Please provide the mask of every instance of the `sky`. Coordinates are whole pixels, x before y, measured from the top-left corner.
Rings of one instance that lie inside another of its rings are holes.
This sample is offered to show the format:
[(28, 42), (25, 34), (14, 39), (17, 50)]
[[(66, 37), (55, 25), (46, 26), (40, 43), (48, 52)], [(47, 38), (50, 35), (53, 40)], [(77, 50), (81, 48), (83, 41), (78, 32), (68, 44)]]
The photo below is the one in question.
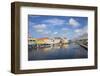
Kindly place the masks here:
[(56, 37), (65, 37), (69, 39), (69, 40), (72, 39), (76, 38), (80, 36), (85, 33), (87, 33), (88, 25), (88, 17), (84, 17), (70, 16), (53, 16), (47, 15), (49, 16), (45, 15), (28, 15), (28, 37), (38, 38), (49, 37), (49, 38)]

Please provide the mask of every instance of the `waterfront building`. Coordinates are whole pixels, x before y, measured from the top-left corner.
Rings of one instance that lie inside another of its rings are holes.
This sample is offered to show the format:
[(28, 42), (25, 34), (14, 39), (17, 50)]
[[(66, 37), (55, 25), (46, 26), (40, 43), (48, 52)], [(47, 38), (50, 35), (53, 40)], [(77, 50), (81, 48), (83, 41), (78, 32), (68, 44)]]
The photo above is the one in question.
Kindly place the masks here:
[(28, 38), (28, 44), (31, 45), (37, 45), (46, 46), (44, 45), (49, 46), (56, 45), (60, 45), (68, 43), (68, 42), (67, 38), (56, 37), (52, 38), (44, 37), (46, 38), (30, 38), (32, 37)]
[(33, 38), (29, 37), (28, 40), (28, 45), (31, 45), (36, 44), (37, 39), (35, 38)]

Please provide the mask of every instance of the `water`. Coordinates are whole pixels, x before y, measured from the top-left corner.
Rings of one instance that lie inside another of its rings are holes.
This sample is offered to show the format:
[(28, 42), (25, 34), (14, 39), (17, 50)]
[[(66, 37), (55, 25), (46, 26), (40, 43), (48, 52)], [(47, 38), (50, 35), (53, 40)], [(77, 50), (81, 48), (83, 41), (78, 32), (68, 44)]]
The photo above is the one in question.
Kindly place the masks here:
[(29, 48), (28, 51), (28, 60), (52, 60), (55, 59), (53, 60), (58, 59), (75, 59), (84, 58), (88, 58), (88, 50), (83, 47), (80, 46), (80, 45), (73, 43), (69, 44), (68, 44), (61, 46), (54, 46), (46, 48), (39, 48), (35, 49)]

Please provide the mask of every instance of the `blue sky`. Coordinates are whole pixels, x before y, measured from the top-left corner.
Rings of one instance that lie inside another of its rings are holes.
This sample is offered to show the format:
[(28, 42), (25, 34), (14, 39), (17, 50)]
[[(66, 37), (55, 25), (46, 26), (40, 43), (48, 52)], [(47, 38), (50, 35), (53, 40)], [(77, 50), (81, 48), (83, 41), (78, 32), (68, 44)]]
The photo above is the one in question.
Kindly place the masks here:
[(37, 38), (48, 37), (67, 37), (68, 39), (72, 39), (77, 37), (85, 33), (87, 33), (88, 19), (87, 17), (83, 17), (67, 16), (51, 16), (35, 15), (28, 15), (28, 33), (29, 37)]

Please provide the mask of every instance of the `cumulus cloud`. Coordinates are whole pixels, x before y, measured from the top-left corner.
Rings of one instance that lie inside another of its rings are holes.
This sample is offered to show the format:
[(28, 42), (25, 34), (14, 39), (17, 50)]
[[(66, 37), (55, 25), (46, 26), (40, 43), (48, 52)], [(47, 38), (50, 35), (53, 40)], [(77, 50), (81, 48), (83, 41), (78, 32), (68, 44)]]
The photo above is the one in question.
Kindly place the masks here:
[(88, 26), (83, 27), (82, 29), (78, 29), (81, 31), (77, 32), (81, 35), (85, 33), (87, 33), (88, 29)]
[(29, 26), (35, 25), (35, 23), (30, 21), (29, 20), (29, 24), (28, 22)]
[(47, 35), (51, 33), (51, 31), (46, 31), (42, 32), (42, 34)]
[(60, 25), (64, 24), (65, 21), (61, 19), (55, 18), (51, 19), (49, 19), (42, 22), (48, 23), (54, 25)]
[(87, 33), (88, 29), (88, 26), (84, 26), (84, 27), (80, 29), (76, 29), (74, 32), (76, 33), (73, 35), (73, 39), (76, 38), (76, 39), (81, 36), (85, 34), (89, 34)]
[(57, 34), (59, 32), (55, 32), (52, 34)]
[(38, 32), (43, 32), (44, 30), (45, 28), (46, 30), (46, 24), (37, 24), (39, 25), (34, 25), (33, 28)]
[(83, 33), (88, 33), (88, 26), (86, 26), (81, 30), (85, 32)]
[(81, 29), (76, 29), (75, 32), (78, 33), (82, 31)]
[(66, 28), (63, 28), (60, 30), (64, 31), (68, 31), (70, 29)]
[(76, 20), (74, 18), (70, 18), (68, 23), (66, 24), (72, 25), (70, 26), (76, 27), (80, 25), (80, 23)]

